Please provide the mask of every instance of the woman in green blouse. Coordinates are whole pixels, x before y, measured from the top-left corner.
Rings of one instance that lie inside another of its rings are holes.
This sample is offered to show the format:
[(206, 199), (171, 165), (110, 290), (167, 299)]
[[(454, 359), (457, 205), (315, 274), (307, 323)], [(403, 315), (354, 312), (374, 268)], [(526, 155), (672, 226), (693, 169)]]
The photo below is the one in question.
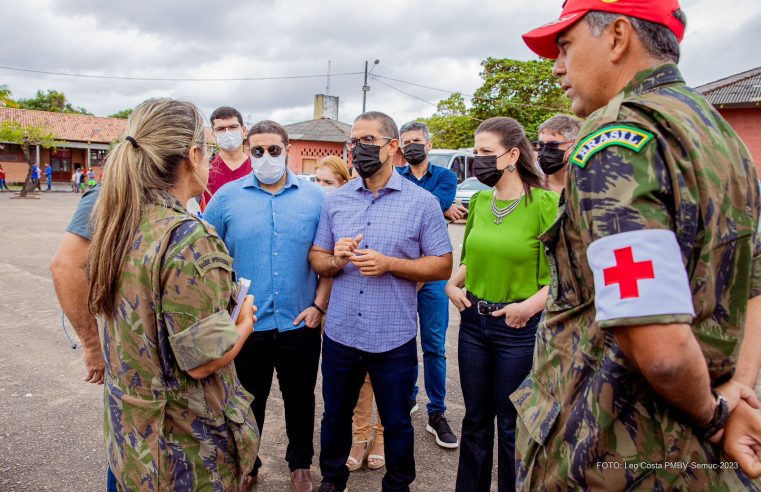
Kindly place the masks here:
[(495, 415), (498, 429), (498, 491), (515, 490), (514, 448), (516, 412), (508, 397), (527, 376), (531, 368), (536, 330), (547, 296), (549, 280), (548, 262), (537, 236), (552, 224), (558, 209), (558, 194), (542, 188), (543, 178), (534, 164), (531, 146), (520, 124), (513, 119), (501, 117), (486, 120), (478, 127), (475, 137), (475, 175), (481, 182), (495, 189), (478, 193), (471, 198), (460, 266), (448, 283), (446, 290), (451, 301), (461, 312), (458, 351), (460, 378), (466, 410), (462, 426), (461, 448), (456, 488), (457, 492), (490, 490), (492, 471)]

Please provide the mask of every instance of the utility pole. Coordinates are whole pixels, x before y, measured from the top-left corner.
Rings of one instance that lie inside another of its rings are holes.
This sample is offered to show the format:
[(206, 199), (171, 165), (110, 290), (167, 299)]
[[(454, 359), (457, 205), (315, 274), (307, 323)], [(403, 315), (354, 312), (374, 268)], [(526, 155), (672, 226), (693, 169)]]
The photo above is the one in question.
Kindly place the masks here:
[(363, 93), (363, 97), (362, 112), (365, 113), (366, 111), (366, 104), (367, 94), (371, 87), (368, 84), (368, 76), (372, 71), (380, 62), (377, 58), (374, 62), (373, 68), (368, 72), (368, 68), (369, 62), (367, 61), (365, 62), (364, 83), (362, 89)]

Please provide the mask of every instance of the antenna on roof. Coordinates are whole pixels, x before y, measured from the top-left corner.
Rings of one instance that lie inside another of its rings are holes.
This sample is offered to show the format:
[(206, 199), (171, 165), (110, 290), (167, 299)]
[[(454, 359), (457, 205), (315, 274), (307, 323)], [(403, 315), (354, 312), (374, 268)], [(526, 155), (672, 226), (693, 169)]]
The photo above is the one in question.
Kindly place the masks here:
[(330, 82), (331, 64), (331, 60), (328, 60), (327, 82), (326, 93), (326, 95), (330, 95)]

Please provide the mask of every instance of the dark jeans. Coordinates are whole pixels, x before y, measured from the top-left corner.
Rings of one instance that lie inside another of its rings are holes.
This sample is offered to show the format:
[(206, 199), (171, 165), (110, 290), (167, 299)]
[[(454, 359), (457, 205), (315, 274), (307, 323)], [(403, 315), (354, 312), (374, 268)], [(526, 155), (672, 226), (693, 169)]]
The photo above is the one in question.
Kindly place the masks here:
[(118, 492), (117, 481), (109, 466), (107, 474), (107, 492)]
[(529, 320), (524, 328), (517, 329), (506, 326), (504, 317), (480, 316), (475, 307), (462, 311), (458, 347), (458, 357), (461, 385), (465, 404), (456, 487), (457, 492), (478, 492), (490, 490), (492, 473), (495, 420), (496, 415), (498, 434), (498, 492), (515, 490), (515, 443), (516, 411), (509, 397), (523, 381), (531, 369), (537, 324), (540, 318), (539, 312)]
[[(289, 440), (285, 458), (291, 470), (310, 468), (314, 454), (313, 441), (315, 410), (315, 387), (320, 353), (321, 337), (320, 329), (304, 328), (283, 332), (275, 330), (255, 332), (248, 338), (235, 360), (235, 366), (238, 377), (244, 388), (254, 396), (252, 407), (256, 422), (262, 435), (267, 401), (271, 389), (273, 373), (276, 370), (284, 404), (286, 431)], [(261, 465), (261, 460), (257, 457), (252, 475), (256, 475)]]
[(321, 441), (320, 464), (323, 482), (337, 485), (339, 490), (343, 490), (349, 478), (349, 471), (346, 464), (352, 444), (352, 416), (365, 375), (369, 373), (379, 414), (384, 426), (384, 447), (386, 462), (386, 472), (382, 481), (382, 491), (409, 491), (409, 485), (415, 480), (414, 431), (410, 415), (409, 398), (412, 392), (417, 361), (416, 338), (397, 348), (384, 353), (369, 353), (340, 344), (325, 336), (323, 342), (323, 356), (322, 363), (324, 411), (321, 427)]

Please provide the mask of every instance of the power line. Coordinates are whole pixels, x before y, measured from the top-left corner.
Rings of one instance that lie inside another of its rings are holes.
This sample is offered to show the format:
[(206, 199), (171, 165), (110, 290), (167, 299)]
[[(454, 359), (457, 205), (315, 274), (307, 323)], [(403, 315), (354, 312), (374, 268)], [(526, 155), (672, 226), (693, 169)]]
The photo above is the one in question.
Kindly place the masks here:
[[(372, 76), (373, 79), (381, 84), (386, 86), (392, 89), (415, 99), (422, 102), (433, 106), (438, 108), (438, 104), (436, 104), (418, 97), (414, 95), (403, 90), (393, 86), (379, 79), (374, 76)], [(476, 121), (481, 122), (484, 121), (469, 115), (461, 115)]]
[(403, 90), (393, 86), (387, 83), (373, 75), (372, 74), (371, 78), (379, 83), (408, 96), (422, 102), (435, 107), (438, 107), (438, 104), (428, 101), (414, 95)]
[[(391, 77), (380, 75), (374, 75), (377, 77), (409, 85), (427, 89), (451, 94), (458, 93), (458, 91), (454, 91), (442, 89), (437, 88), (425, 85), (407, 81), (402, 80)], [(472, 95), (459, 92), (462, 95), (466, 97), (472, 97)]]
[[(145, 81), (193, 82), (257, 81), (297, 79), (322, 78), (326, 77), (326, 74), (284, 76), (264, 77), (217, 78), (203, 78), (155, 77), (138, 77), (97, 75), (47, 71), (21, 68), (15, 67), (0, 66), (0, 69), (14, 71), (50, 75), (85, 78), (116, 80)], [(364, 72), (345, 72), (343, 73), (332, 73), (329, 77), (360, 75)]]

